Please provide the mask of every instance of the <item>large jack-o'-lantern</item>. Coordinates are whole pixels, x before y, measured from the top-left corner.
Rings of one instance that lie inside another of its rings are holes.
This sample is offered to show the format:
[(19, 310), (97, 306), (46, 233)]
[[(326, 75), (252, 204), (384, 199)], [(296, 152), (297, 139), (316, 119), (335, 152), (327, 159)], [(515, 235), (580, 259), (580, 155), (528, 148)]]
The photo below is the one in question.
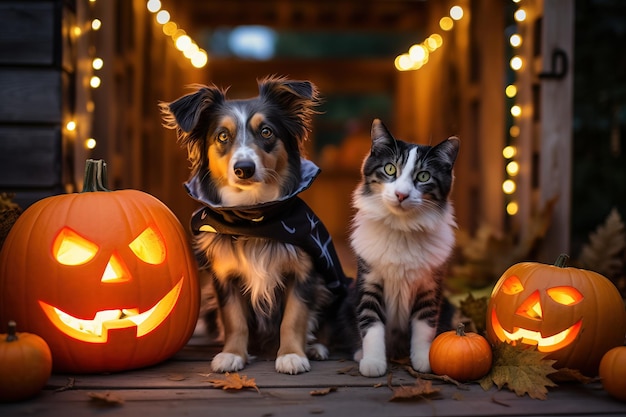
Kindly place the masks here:
[(0, 325), (14, 319), (24, 330), (42, 336), (51, 348), (54, 371), (73, 372), (99, 372), (124, 370), (151, 365), (166, 359), (178, 351), (189, 339), (196, 325), (199, 299), (196, 264), (185, 232), (177, 218), (162, 202), (150, 195), (136, 190), (107, 191), (106, 186), (106, 171), (104, 162), (88, 160), (83, 192), (49, 197), (33, 204), (20, 217), (11, 230), (0, 253)]
[(548, 358), (556, 360), (555, 367), (577, 369), (586, 375), (595, 376), (602, 356), (611, 348), (623, 344), (626, 333), (626, 312), (623, 300), (615, 286), (606, 278), (598, 273), (566, 266), (567, 256), (561, 255), (554, 266), (530, 262), (516, 264), (505, 271), (493, 289), (487, 311), (487, 339), (493, 343), (506, 342), (538, 347), (538, 351), (546, 353)]

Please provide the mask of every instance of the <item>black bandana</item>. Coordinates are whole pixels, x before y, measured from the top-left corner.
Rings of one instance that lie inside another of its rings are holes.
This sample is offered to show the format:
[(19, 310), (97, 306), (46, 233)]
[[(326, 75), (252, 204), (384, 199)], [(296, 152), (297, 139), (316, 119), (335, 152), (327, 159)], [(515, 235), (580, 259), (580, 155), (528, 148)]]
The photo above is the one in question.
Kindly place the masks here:
[(195, 193), (193, 180), (186, 184), (188, 193), (195, 199), (203, 203), (204, 207), (197, 210), (193, 215), (191, 221), (192, 233), (197, 234), (205, 232), (229, 235), (235, 239), (239, 237), (257, 237), (271, 239), (297, 246), (305, 251), (311, 256), (316, 270), (324, 277), (327, 287), (335, 294), (344, 296), (349, 281), (345, 276), (331, 238), (326, 228), (312, 210), (297, 194), (307, 189), (319, 173), (319, 168), (307, 160), (302, 160), (302, 183), (295, 192), (279, 200), (252, 206), (224, 207), (198, 198), (198, 193)]

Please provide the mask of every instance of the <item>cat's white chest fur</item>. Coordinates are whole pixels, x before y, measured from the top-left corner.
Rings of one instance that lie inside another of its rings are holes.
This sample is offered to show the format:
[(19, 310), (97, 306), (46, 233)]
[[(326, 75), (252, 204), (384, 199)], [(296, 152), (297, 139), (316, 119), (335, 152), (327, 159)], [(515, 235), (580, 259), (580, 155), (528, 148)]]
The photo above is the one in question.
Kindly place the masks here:
[(391, 227), (390, 220), (356, 217), (352, 234), (351, 243), (355, 253), (369, 265), (374, 267), (387, 281), (419, 279), (421, 274), (427, 273), (440, 266), (448, 259), (455, 243), (454, 229), (455, 225), (452, 208), (450, 206), (437, 221), (429, 221), (427, 226), (420, 229), (399, 229)]

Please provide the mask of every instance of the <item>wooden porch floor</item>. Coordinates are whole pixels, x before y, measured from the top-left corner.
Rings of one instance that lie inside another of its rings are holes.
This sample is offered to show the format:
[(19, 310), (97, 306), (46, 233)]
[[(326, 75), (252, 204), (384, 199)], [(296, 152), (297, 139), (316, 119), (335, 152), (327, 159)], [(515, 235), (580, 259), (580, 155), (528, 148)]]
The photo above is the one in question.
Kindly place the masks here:
[[(434, 398), (403, 402), (389, 402), (392, 396), (389, 381), (393, 387), (414, 385), (416, 379), (399, 365), (391, 367), (391, 376), (376, 378), (366, 378), (359, 375), (357, 364), (350, 360), (332, 360), (312, 363), (312, 370), (305, 374), (291, 376), (275, 373), (273, 361), (257, 359), (238, 374), (254, 379), (260, 391), (249, 389), (226, 391), (213, 387), (209, 380), (220, 379), (223, 375), (210, 372), (210, 361), (219, 348), (206, 344), (204, 338), (194, 336), (188, 344), (169, 361), (144, 369), (111, 374), (69, 375), (54, 374), (45, 389), (35, 398), (21, 403), (0, 404), (0, 417), (17, 416), (151, 416), (219, 416), (240, 417), (299, 416), (315, 415), (347, 417), (437, 416), (626, 416), (626, 405), (609, 397), (598, 382), (587, 384), (568, 384), (550, 389), (547, 400), (543, 401), (517, 396), (506, 389), (499, 391), (495, 389), (485, 392), (476, 384), (468, 384), (461, 389), (443, 382), (433, 382), (433, 386), (440, 389), (439, 395)], [(92, 399), (93, 394), (110, 398), (114, 402), (106, 403)], [(315, 391), (323, 391), (329, 388), (334, 389), (326, 395), (314, 395)]]

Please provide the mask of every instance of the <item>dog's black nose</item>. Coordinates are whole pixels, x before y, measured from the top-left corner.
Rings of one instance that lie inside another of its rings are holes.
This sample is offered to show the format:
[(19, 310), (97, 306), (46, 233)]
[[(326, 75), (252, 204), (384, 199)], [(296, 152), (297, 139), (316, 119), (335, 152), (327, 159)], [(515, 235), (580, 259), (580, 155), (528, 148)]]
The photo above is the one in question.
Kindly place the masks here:
[(234, 168), (234, 172), (236, 176), (240, 179), (247, 179), (253, 176), (255, 172), (255, 165), (253, 161), (249, 160), (242, 160), (235, 163)]

